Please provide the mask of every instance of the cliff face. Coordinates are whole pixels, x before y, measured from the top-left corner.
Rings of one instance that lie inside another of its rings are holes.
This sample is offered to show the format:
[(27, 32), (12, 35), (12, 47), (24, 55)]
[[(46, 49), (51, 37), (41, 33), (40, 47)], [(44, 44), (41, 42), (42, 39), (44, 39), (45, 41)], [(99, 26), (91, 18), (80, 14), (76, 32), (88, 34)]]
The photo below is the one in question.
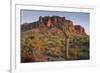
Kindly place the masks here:
[[(68, 22), (68, 28), (70, 32), (73, 32), (77, 34), (86, 35), (86, 33), (84, 27), (83, 27), (80, 25), (74, 25), (74, 23), (70, 20), (65, 19), (65, 17), (53, 16), (49, 17), (51, 16), (46, 16), (44, 17), (40, 16), (39, 18), (39, 22), (40, 24), (44, 24), (46, 27), (51, 28), (56, 24), (60, 22), (63, 24), (64, 22)], [(63, 26), (63, 25), (62, 24), (62, 26)]]
[(57, 25), (61, 24), (62, 27), (64, 23), (67, 22), (66, 26), (67, 25), (68, 25), (68, 29), (70, 33), (74, 33), (82, 35), (87, 35), (85, 31), (84, 27), (83, 27), (80, 25), (74, 25), (74, 23), (70, 20), (65, 19), (65, 17), (55, 16), (43, 16), (45, 17), (41, 16), (40, 16), (38, 21), (36, 22), (24, 24), (21, 25), (21, 30), (24, 31), (29, 30), (34, 28), (35, 32), (37, 29), (39, 32), (39, 28), (43, 28), (47, 30), (46, 31), (50, 29), (55, 27), (55, 25)]
[(86, 33), (84, 27), (83, 27), (79, 25), (75, 25), (75, 30), (77, 34), (81, 34), (86, 35)]

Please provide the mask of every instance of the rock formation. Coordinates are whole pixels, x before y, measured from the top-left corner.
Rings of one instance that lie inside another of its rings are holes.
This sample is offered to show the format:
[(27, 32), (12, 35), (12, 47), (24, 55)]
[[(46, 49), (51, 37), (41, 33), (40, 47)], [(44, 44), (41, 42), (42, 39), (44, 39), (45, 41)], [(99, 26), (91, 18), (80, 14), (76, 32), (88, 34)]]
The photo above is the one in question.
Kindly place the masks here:
[(84, 27), (83, 27), (80, 25), (74, 25), (74, 23), (70, 20), (65, 19), (65, 17), (55, 16), (43, 16), (45, 17), (41, 16), (40, 16), (38, 21), (31, 23), (30, 22), (28, 26), (28, 22), (27, 25), (25, 24), (26, 25), (22, 24), (22, 28), (21, 26), (23, 32), (24, 29), (24, 31), (30, 29), (37, 27), (36, 28), (36, 29), (40, 27), (43, 28), (43, 27), (48, 29), (51, 28), (55, 27), (55, 24), (59, 25), (59, 22), (62, 23), (62, 27), (65, 21), (66, 22), (68, 23), (68, 29), (70, 32), (74, 32), (74, 33), (82, 35), (86, 35), (86, 33)]
[(40, 25), (41, 23), (45, 25), (49, 28), (49, 27), (53, 27), (54, 24), (60, 21), (60, 22), (64, 23), (62, 22), (67, 21), (68, 23), (68, 28), (70, 32), (74, 32), (78, 34), (85, 35), (86, 35), (86, 33), (84, 27), (83, 27), (80, 25), (74, 25), (74, 23), (70, 20), (65, 19), (65, 17), (53, 16), (49, 17), (51, 16), (47, 16), (43, 17), (41, 16), (40, 15), (39, 20)]

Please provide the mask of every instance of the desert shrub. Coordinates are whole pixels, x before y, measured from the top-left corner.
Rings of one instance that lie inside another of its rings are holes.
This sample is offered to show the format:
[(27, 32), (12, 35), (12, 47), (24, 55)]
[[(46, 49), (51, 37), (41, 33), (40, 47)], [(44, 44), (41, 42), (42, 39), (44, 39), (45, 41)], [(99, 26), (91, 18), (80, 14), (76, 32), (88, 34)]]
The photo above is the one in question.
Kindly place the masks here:
[(28, 47), (26, 48), (21, 48), (21, 62), (31, 62), (35, 60), (32, 58), (32, 51), (30, 51)]
[(71, 59), (76, 58), (76, 59), (80, 57), (79, 56), (80, 53), (79, 48), (69, 48), (69, 54), (70, 58), (73, 58)]
[(80, 59), (89, 59), (89, 53), (84, 52), (80, 52)]

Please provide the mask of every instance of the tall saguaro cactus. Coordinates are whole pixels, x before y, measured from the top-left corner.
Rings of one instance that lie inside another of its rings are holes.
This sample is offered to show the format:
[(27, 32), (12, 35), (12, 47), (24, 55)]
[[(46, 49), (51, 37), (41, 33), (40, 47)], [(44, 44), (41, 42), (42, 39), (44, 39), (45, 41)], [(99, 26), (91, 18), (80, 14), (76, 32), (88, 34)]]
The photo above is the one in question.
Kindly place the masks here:
[(69, 57), (69, 43), (71, 35), (69, 31), (68, 23), (69, 24), (67, 21), (61, 22), (63, 21), (58, 21), (60, 22), (56, 23), (56, 27), (61, 30), (64, 35), (65, 39), (65, 48), (66, 52), (65, 50), (66, 54), (65, 53), (67, 60)]

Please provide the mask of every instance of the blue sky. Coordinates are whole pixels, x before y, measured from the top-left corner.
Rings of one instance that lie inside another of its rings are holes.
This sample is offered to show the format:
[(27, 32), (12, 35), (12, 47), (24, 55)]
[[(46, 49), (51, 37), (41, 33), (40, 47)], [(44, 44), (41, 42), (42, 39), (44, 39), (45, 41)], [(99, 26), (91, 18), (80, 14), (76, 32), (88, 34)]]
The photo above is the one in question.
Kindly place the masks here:
[(54, 16), (54, 15), (58, 16), (65, 17), (65, 18), (70, 20), (73, 21), (74, 24), (77, 25), (81, 25), (86, 29), (84, 30), (88, 33), (86, 34), (89, 34), (89, 21), (90, 17), (89, 19), (89, 13), (75, 12), (62, 12), (48, 11), (43, 11), (29, 10), (21, 10), (21, 24), (26, 23), (28, 23), (36, 21), (39, 19), (39, 16)]

